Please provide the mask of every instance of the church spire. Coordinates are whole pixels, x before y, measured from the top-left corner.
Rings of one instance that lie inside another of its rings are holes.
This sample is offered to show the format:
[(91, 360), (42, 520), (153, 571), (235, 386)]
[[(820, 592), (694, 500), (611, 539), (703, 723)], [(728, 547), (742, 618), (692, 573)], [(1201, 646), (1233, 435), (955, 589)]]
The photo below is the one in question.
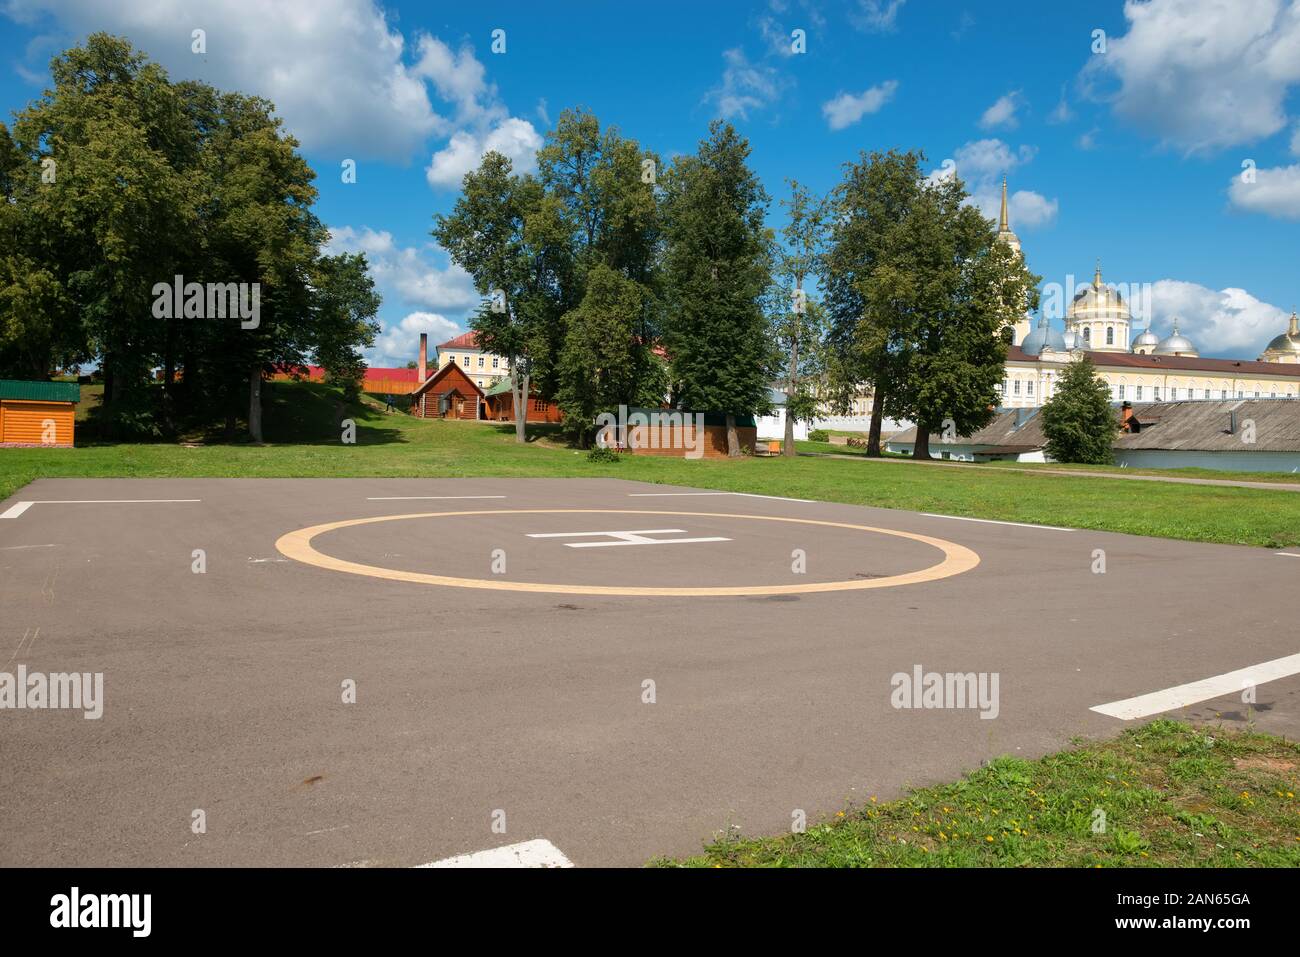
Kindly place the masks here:
[(1300, 318), (1298, 318), (1296, 310), (1294, 308), (1290, 318), (1288, 334), (1291, 338), (1300, 335)]
[(1000, 231), (1005, 233), (1009, 231), (1008, 199), (1007, 178), (1004, 174), (1002, 186), (1000, 220)]
[(1102, 285), (1102, 276), (1099, 257), (1096, 262), (1096, 266), (1093, 283), (1095, 288), (1100, 289)]

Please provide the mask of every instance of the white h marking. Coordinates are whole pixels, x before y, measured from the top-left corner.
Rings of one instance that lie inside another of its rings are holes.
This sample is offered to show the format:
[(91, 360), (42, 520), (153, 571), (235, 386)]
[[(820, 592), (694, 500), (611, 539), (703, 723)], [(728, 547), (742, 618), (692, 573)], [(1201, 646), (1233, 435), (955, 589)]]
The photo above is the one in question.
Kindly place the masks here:
[(537, 538), (590, 537), (604, 536), (616, 540), (564, 543), (569, 547), (577, 548), (634, 545), (651, 545), (731, 541), (724, 537), (700, 537), (665, 539), (655, 539), (644, 536), (655, 534), (680, 534), (686, 530), (671, 528), (669, 529), (652, 529), (617, 531), (594, 531), (551, 533), (530, 533), (527, 537)]

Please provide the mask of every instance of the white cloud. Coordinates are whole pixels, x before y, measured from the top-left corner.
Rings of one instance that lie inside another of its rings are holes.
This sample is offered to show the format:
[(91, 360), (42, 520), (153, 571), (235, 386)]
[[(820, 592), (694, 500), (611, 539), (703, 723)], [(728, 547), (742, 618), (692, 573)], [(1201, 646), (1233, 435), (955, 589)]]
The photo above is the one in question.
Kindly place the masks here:
[(1097, 140), (1100, 130), (1097, 126), (1078, 136), (1077, 144), (1081, 150), (1090, 151), (1097, 147)]
[(1064, 86), (1062, 87), (1060, 97), (1057, 104), (1047, 117), (1047, 122), (1051, 124), (1060, 124), (1069, 122), (1074, 119), (1074, 114), (1067, 99)]
[(1019, 125), (1017, 113), (1024, 104), (1024, 97), (1019, 90), (1009, 92), (1001, 97), (985, 110), (980, 119), (979, 124), (982, 128), (991, 129), (1002, 127), (1013, 129)]
[(518, 173), (532, 171), (535, 167), (535, 153), (542, 145), (544, 140), (529, 121), (514, 116), (483, 132), (461, 130), (454, 133), (447, 147), (434, 153), (426, 170), (426, 180), (435, 188), (458, 189), (465, 174), (478, 166), (483, 155), (490, 150), (501, 153), (512, 161), (514, 171)]
[[(442, 269), (428, 262), (424, 254), (416, 248), (399, 246), (390, 232), (343, 226), (331, 229), (326, 251), (332, 254), (365, 252), (373, 278), (386, 304), (397, 303), (406, 306), (446, 312), (466, 311), (481, 301), (468, 273), (452, 262)], [(445, 257), (437, 247), (432, 248)]]
[[(410, 49), (402, 32), (392, 27), (377, 0), (314, 0), (297, 3), (266, 3), (259, 0), (148, 0), (111, 4), (93, 0), (9, 0), (3, 11), (19, 21), (37, 23), (46, 15), (77, 36), (100, 29), (124, 35), (177, 78), (199, 78), (220, 88), (264, 96), (273, 102), (287, 129), (310, 151), (327, 150), (346, 157), (405, 161), (433, 136), (450, 139), (444, 149), (434, 153), (429, 169), (430, 184), (458, 186), (462, 174), (489, 148), (499, 148), (526, 169), (542, 139), (528, 121), (511, 117), (468, 43), (456, 50), (435, 36), (418, 32)], [(206, 54), (191, 53), (191, 29), (206, 30)], [(449, 105), (446, 116), (434, 109), (433, 98)]]
[(890, 80), (871, 87), (859, 94), (842, 93), (823, 104), (822, 111), (831, 130), (843, 129), (858, 122), (864, 115), (875, 113), (893, 98), (898, 86), (897, 80)]
[(464, 331), (452, 321), (436, 313), (417, 311), (408, 314), (397, 323), (387, 326), (376, 338), (375, 346), (368, 353), (367, 360), (370, 365), (377, 367), (405, 367), (406, 363), (418, 360), (420, 333), (428, 333), (429, 367), (436, 365), (435, 346), (454, 337)]
[(969, 182), (978, 181), (999, 174), (1007, 173), (1019, 166), (1031, 161), (1037, 153), (1036, 148), (1023, 144), (1014, 152), (1004, 140), (989, 138), (966, 143), (956, 151), (954, 158), (958, 175)]
[[(22, 22), (38, 23), (47, 15), (78, 39), (98, 29), (125, 36), (177, 78), (201, 79), (219, 87), (263, 96), (272, 101), (287, 127), (307, 149), (329, 149), (350, 157), (406, 159), (431, 135), (447, 133), (447, 121), (434, 110), (423, 76), (404, 61), (405, 39), (372, 0), (316, 0), (301, 4), (258, 2), (254, 0), (149, 0), (145, 2), (104, 3), (99, 0), (9, 0), (4, 13)], [(207, 53), (191, 53), (191, 30), (206, 30)]]
[(1229, 188), (1229, 197), (1233, 206), (1242, 210), (1285, 219), (1300, 219), (1300, 164), (1274, 168), (1260, 168), (1253, 170), (1254, 182), (1245, 182), (1242, 178), (1243, 174), (1235, 174)]
[(1290, 142), (1290, 149), (1293, 154), (1300, 156), (1300, 123), (1298, 123), (1293, 132)]
[(894, 32), (897, 28), (897, 17), (906, 0), (858, 0), (856, 11), (849, 14), (850, 19), (856, 27), (867, 32), (878, 33)]
[(1203, 356), (1238, 355), (1255, 359), (1270, 339), (1286, 329), (1288, 314), (1278, 307), (1262, 301), (1241, 288), (1226, 288), (1218, 291), (1187, 281), (1165, 279), (1153, 283), (1151, 294), (1152, 324), (1155, 332), (1162, 337), (1171, 334), (1173, 317), (1178, 316), (1180, 332), (1189, 337)]
[(741, 49), (734, 48), (724, 51), (723, 56), (726, 65), (720, 85), (706, 94), (705, 100), (715, 102), (719, 117), (729, 119), (738, 116), (743, 119), (748, 119), (749, 111), (763, 108), (776, 100), (781, 92), (782, 80), (774, 67), (759, 63), (750, 63)]
[(1300, 81), (1300, 4), (1283, 0), (1154, 0), (1142, 4), (1130, 1), (1123, 8), (1130, 27), (1126, 35), (1108, 39), (1106, 52), (1094, 55), (1081, 76), (1096, 97), (1104, 97), (1101, 86), (1119, 86), (1108, 96), (1116, 113), (1167, 143), (1190, 153), (1211, 151), (1258, 140), (1280, 131), (1287, 123), (1285, 107), (1289, 88)]
[[(935, 183), (956, 174), (963, 180), (970, 195), (968, 202), (979, 208), (986, 217), (995, 220), (1000, 216), (1001, 192), (1000, 177), (1033, 160), (1037, 152), (1035, 146), (1023, 145), (1014, 150), (1001, 139), (990, 138), (968, 142), (956, 150), (949, 166), (948, 162), (930, 173), (929, 180)], [(1032, 229), (1054, 222), (1059, 211), (1059, 201), (1030, 190), (1014, 190), (1007, 196), (1012, 229)]]
[[(1026, 190), (1008, 191), (1009, 218), (1013, 230), (1038, 228), (1054, 222), (1059, 210), (1059, 200), (1050, 199), (1037, 192)], [(1001, 193), (999, 183), (995, 185), (984, 185), (972, 191), (970, 202), (979, 208), (986, 218), (997, 220), (1000, 214)]]

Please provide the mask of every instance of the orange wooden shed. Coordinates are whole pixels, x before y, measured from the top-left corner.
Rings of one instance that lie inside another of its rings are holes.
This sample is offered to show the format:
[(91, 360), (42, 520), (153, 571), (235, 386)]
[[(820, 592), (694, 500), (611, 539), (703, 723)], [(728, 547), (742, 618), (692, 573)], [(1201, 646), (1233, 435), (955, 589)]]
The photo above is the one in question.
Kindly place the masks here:
[(0, 379), (0, 445), (49, 446), (71, 447), (74, 443), (75, 407), (80, 398), (80, 387), (73, 382), (26, 381)]

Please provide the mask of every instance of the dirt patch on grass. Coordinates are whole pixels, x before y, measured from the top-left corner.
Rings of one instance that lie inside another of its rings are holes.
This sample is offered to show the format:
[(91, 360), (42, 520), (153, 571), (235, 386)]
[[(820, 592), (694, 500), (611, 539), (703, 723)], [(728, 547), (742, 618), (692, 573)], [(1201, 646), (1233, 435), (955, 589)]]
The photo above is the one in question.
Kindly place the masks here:
[(1300, 763), (1293, 759), (1286, 759), (1260, 755), (1246, 757), (1234, 758), (1234, 767), (1238, 769), (1255, 769), (1281, 773), (1293, 772), (1300, 768)]

